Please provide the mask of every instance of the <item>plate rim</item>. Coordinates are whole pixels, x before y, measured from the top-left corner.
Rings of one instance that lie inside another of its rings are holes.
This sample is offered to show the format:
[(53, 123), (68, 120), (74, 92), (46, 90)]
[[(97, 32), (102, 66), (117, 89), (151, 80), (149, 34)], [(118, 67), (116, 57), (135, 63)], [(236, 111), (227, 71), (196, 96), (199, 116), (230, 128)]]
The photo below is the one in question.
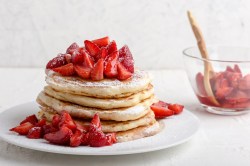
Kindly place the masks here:
[[(0, 131), (0, 139), (10, 144), (24, 148), (32, 150), (34, 150), (42, 152), (47, 152), (57, 154), (73, 155), (84, 156), (103, 156), (122, 155), (135, 154), (152, 152), (169, 148), (182, 144), (188, 141), (193, 137), (194, 137), (197, 132), (199, 131), (201, 122), (199, 118), (194, 114), (190, 111), (188, 109), (184, 108), (185, 112), (189, 112), (187, 113), (195, 120), (197, 124), (196, 128), (193, 132), (192, 134), (185, 138), (169, 145), (166, 144), (165, 147), (163, 144), (160, 148), (159, 146), (155, 147), (151, 148), (153, 147), (148, 148), (146, 147), (142, 149), (135, 149), (127, 151), (112, 152), (114, 153), (107, 151), (87, 153), (86, 152), (82, 153), (74, 153), (70, 151), (60, 151), (62, 152), (55, 151), (48, 149), (42, 149), (32, 146), (21, 145), (23, 143), (13, 142), (3, 136)], [(16, 104), (6, 107), (4, 107), (0, 108), (0, 116), (6, 111), (15, 107), (21, 106), (23, 105), (34, 104), (34, 103), (38, 105), (35, 101), (29, 101), (18, 104)], [(163, 131), (165, 129), (164, 127)], [(160, 120), (161, 121), (164, 119)]]

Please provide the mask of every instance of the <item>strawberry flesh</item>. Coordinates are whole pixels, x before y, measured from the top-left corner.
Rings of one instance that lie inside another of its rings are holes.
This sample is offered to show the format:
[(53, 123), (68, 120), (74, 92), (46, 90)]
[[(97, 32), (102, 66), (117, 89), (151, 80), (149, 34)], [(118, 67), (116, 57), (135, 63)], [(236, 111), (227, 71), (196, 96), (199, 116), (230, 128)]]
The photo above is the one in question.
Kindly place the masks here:
[(90, 78), (91, 68), (83, 66), (78, 65), (74, 65), (74, 68), (78, 76), (79, 76), (84, 79), (89, 79)]
[(42, 128), (40, 127), (34, 127), (30, 129), (27, 135), (28, 138), (33, 139), (38, 139), (42, 137)]
[(105, 37), (93, 40), (92, 41), (92, 42), (100, 47), (106, 47), (108, 45), (110, 41), (108, 36)]
[(80, 130), (76, 130), (76, 132), (71, 136), (70, 141), (70, 146), (73, 147), (77, 147), (81, 145), (82, 141), (83, 134)]
[(162, 101), (158, 101), (160, 102), (154, 103), (150, 106), (151, 110), (153, 110), (154, 113), (156, 118), (164, 118), (169, 116), (174, 115), (174, 111), (169, 109), (169, 107), (168, 109), (169, 104)]
[(117, 51), (117, 45), (115, 41), (113, 40), (114, 41), (110, 42), (111, 43), (107, 46), (108, 54), (109, 55), (116, 51)]
[(64, 54), (58, 54), (58, 56), (49, 61), (46, 66), (46, 69), (51, 69), (63, 66), (67, 64), (67, 61)]
[(75, 43), (73, 43), (67, 48), (66, 53), (69, 54), (74, 55), (72, 54), (76, 51), (78, 51), (79, 47), (79, 45), (78, 44), (74, 42)]
[(125, 45), (120, 49), (119, 50), (119, 56), (118, 60), (129, 72), (134, 73), (134, 60), (131, 52), (130, 51), (129, 47), (126, 45)]
[(119, 57), (118, 51), (113, 52), (112, 54), (108, 55), (109, 56), (105, 59), (104, 68), (104, 72), (105, 76), (109, 78), (113, 78), (117, 76), (118, 74), (117, 69), (118, 55)]
[(55, 144), (64, 145), (68, 145), (70, 141), (70, 139), (73, 134), (71, 130), (65, 126), (63, 126), (59, 129), (60, 130), (52, 133), (49, 133), (44, 135), (44, 139), (45, 139), (49, 142)]
[(60, 128), (64, 126), (72, 130), (73, 131), (75, 131), (76, 127), (76, 124), (75, 123), (68, 112), (67, 111), (63, 111), (60, 116), (60, 121), (58, 125), (59, 127)]
[(97, 81), (99, 81), (103, 79), (104, 77), (103, 73), (104, 67), (104, 63), (103, 59), (99, 59), (97, 63), (95, 65), (91, 72), (91, 76), (90, 74), (92, 80)]
[(90, 55), (94, 57), (94, 58), (99, 54), (100, 50), (100, 49), (97, 45), (92, 42), (88, 40), (85, 40), (84, 42), (86, 50), (90, 53)]
[(74, 68), (72, 63), (70, 63), (66, 65), (60, 67), (54, 68), (52, 70), (58, 73), (59, 73), (64, 76), (72, 76), (74, 73)]
[(175, 114), (180, 114), (183, 110), (184, 106), (179, 104), (170, 104), (169, 106), (168, 104), (168, 109), (172, 110), (174, 113)]
[(22, 124), (11, 129), (9, 130), (12, 131), (13, 131), (21, 135), (27, 135), (30, 129), (34, 127), (34, 125), (33, 124), (29, 122), (26, 122)]
[(131, 77), (133, 74), (126, 69), (121, 63), (118, 63), (117, 68), (118, 74), (117, 78), (120, 80), (125, 80)]
[(21, 123), (20, 121), (20, 125), (24, 123), (29, 122), (34, 125), (38, 122), (38, 120), (35, 114), (34, 114), (32, 115), (31, 115), (27, 117), (26, 116), (26, 120), (25, 118)]

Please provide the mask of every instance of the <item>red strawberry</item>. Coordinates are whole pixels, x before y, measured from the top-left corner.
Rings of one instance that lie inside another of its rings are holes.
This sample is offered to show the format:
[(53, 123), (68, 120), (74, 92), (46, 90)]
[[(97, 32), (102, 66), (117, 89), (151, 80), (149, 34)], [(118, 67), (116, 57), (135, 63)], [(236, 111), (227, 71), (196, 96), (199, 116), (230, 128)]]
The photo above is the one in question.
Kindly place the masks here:
[(74, 65), (74, 68), (78, 76), (79, 76), (84, 79), (89, 79), (90, 78), (91, 68), (86, 67), (78, 65)]
[(228, 103), (232, 104), (245, 102), (249, 100), (250, 99), (246, 93), (242, 91), (238, 90), (235, 91), (231, 94), (225, 98)]
[(172, 110), (173, 112), (174, 110), (174, 114), (180, 114), (183, 110), (184, 106), (183, 105), (175, 104), (170, 104), (169, 106), (168, 104), (168, 109)]
[(60, 115), (56, 114), (55, 114), (52, 119), (52, 123), (51, 123), (53, 127), (58, 128), (59, 127), (60, 119)]
[(67, 48), (66, 53), (69, 54), (73, 55), (73, 53), (79, 49), (79, 45), (78, 44), (74, 42), (75, 43), (73, 43)]
[(64, 56), (66, 60), (67, 63), (71, 63), (72, 62), (72, 58), (71, 54), (64, 54)]
[(204, 75), (203, 77), (202, 73), (199, 72), (196, 76), (196, 83), (198, 91), (199, 94), (203, 96), (206, 96), (206, 91), (204, 85)]
[(35, 126), (38, 127), (44, 127), (42, 126), (46, 125), (46, 119), (42, 118), (44, 119), (42, 119), (39, 121), (38, 122)]
[(95, 114), (92, 120), (91, 121), (91, 125), (93, 125), (99, 130), (101, 130), (101, 126), (100, 119), (98, 115), (99, 114)]
[(73, 52), (72, 57), (72, 63), (75, 64), (82, 64), (84, 61), (84, 55), (83, 55), (81, 50), (79, 51), (77, 51)]
[(111, 41), (107, 47), (108, 53), (108, 55), (116, 51), (117, 51), (117, 45), (115, 41), (113, 39), (112, 43)]
[(108, 146), (113, 144), (117, 142), (116, 135), (115, 133), (108, 133), (107, 135), (106, 133), (106, 138), (107, 142), (106, 140), (106, 145), (108, 145)]
[(51, 125), (44, 125), (42, 128), (43, 133), (45, 134), (52, 133), (58, 131), (58, 128), (56, 128)]
[(27, 117), (26, 118), (26, 119), (21, 122), (20, 125), (24, 123), (29, 122), (34, 125), (38, 122), (38, 120), (35, 114), (34, 114), (32, 115), (31, 115)]
[(33, 126), (34, 128), (34, 125), (33, 124), (29, 122), (26, 122), (22, 124), (11, 129), (9, 130), (12, 131), (13, 131), (20, 134), (21, 135), (27, 135), (29, 131)]
[(70, 63), (66, 65), (60, 67), (54, 68), (52, 70), (59, 73), (64, 76), (72, 76), (74, 73), (74, 68), (72, 63)]
[(117, 70), (118, 54), (119, 56), (118, 51), (116, 51), (114, 52), (108, 56), (105, 60), (104, 68), (104, 72), (105, 76), (109, 77), (107, 78), (112, 78), (116, 77), (118, 73)]
[(82, 141), (83, 134), (80, 130), (76, 130), (76, 131), (72, 136), (70, 139), (70, 146), (72, 147), (76, 147), (81, 145)]
[(89, 125), (83, 125), (79, 123), (76, 122), (77, 130), (79, 130), (84, 133), (88, 132), (89, 129)]
[(100, 47), (104, 47), (108, 45), (110, 41), (109, 42), (109, 37), (107, 36), (105, 37), (93, 40), (92, 41), (92, 42)]
[(49, 61), (46, 66), (46, 69), (51, 69), (63, 66), (67, 64), (67, 61), (64, 54), (58, 54), (58, 56)]
[(82, 140), (81, 141), (81, 145), (89, 145), (89, 133), (83, 133)]
[(44, 135), (44, 139), (45, 139), (51, 143), (56, 144), (62, 145), (66, 145), (70, 142), (70, 138), (73, 134), (71, 130), (68, 128), (64, 126), (62, 126), (59, 131), (53, 132), (54, 133), (49, 133)]
[(232, 67), (228, 66), (226, 68), (226, 72), (234, 72), (234, 69)]
[(234, 67), (234, 72), (242, 74), (240, 73), (242, 73), (241, 70), (237, 64), (235, 64)]
[(60, 128), (63, 126), (65, 126), (73, 131), (75, 131), (76, 127), (76, 124), (75, 123), (68, 112), (64, 111), (63, 111), (60, 116), (60, 120), (59, 124), (58, 124)]
[(250, 90), (250, 74), (245, 75), (243, 78), (242, 77), (239, 81), (239, 89), (244, 90)]
[(34, 127), (30, 129), (27, 135), (28, 138), (33, 139), (38, 139), (42, 137), (42, 128), (40, 127)]
[(126, 69), (121, 63), (118, 63), (117, 68), (118, 73), (118, 77), (116, 77), (120, 80), (125, 80), (131, 77), (133, 74)]
[(94, 126), (90, 127), (92, 126), (89, 127), (93, 129), (90, 129), (89, 136), (89, 145), (92, 147), (98, 147), (105, 146), (107, 142), (107, 140), (105, 134), (100, 130), (98, 130), (95, 126), (93, 127)]
[(100, 49), (97, 45), (92, 42), (88, 40), (85, 40), (84, 42), (86, 50), (90, 53), (91, 56), (95, 57), (99, 54), (100, 50)]
[(93, 68), (94, 64), (94, 60), (92, 58), (87, 52), (88, 51), (82, 50), (81, 53), (83, 55), (84, 59), (83, 65), (84, 67)]
[(134, 73), (134, 60), (132, 55), (127, 45), (125, 45), (120, 49), (119, 50), (119, 56), (118, 61), (121, 62), (121, 63), (129, 72)]
[(156, 118), (164, 118), (169, 116), (174, 115), (174, 111), (169, 109), (168, 110), (168, 106), (169, 104), (162, 101), (159, 101), (159, 102), (152, 104), (150, 107), (153, 111), (155, 115)]
[(98, 55), (96, 59), (96, 61), (97, 61), (102, 58), (103, 59), (104, 59), (108, 56), (108, 52), (106, 48), (104, 47), (102, 47), (99, 54)]
[(95, 81), (99, 81), (103, 79), (104, 77), (103, 78), (104, 63), (103, 59), (99, 59), (97, 63), (95, 65), (91, 72), (91, 79)]

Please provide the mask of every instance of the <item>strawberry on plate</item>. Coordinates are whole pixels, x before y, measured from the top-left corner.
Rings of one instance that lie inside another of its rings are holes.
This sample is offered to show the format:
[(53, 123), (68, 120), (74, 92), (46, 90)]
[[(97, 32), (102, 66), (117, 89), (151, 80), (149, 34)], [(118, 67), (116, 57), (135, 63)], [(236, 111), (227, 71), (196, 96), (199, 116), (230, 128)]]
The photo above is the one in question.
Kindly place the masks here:
[(116, 51), (114, 52), (109, 55), (108, 56), (105, 60), (104, 67), (104, 72), (105, 76), (109, 78), (113, 78), (117, 76), (118, 72), (117, 71), (117, 65), (118, 55), (119, 57), (118, 51)]
[(106, 47), (110, 42), (109, 37), (107, 36), (105, 37), (93, 40), (92, 41), (92, 42), (100, 47)]
[(74, 73), (74, 67), (72, 63), (70, 63), (66, 65), (60, 67), (54, 68), (52, 70), (59, 73), (64, 76), (72, 76)]
[(11, 129), (9, 130), (12, 131), (13, 131), (21, 135), (27, 135), (30, 129), (34, 127), (34, 125), (33, 124), (29, 122), (26, 122), (22, 124)]
[(130, 51), (128, 46), (126, 45), (125, 45), (120, 49), (119, 50), (119, 56), (118, 60), (129, 72), (134, 73), (134, 60), (132, 55)]
[(73, 131), (77, 130), (76, 129), (76, 125), (69, 113), (67, 111), (63, 111), (60, 116), (60, 120), (58, 125), (59, 127), (59, 128), (63, 126), (65, 126)]
[(169, 109), (169, 107), (168, 109), (169, 104), (162, 101), (158, 101), (160, 102), (154, 103), (150, 106), (151, 110), (153, 110), (154, 113), (156, 118), (164, 118), (169, 116), (174, 115), (174, 111)]
[(184, 106), (179, 104), (170, 104), (169, 106), (168, 104), (168, 109), (172, 110), (173, 112), (174, 110), (174, 114), (180, 114), (183, 110)]
[(118, 74), (117, 78), (120, 80), (125, 80), (131, 77), (133, 74), (126, 69), (121, 63), (118, 63), (117, 68)]
[(20, 121), (20, 125), (24, 123), (29, 122), (34, 125), (38, 122), (38, 120), (35, 114), (34, 114), (32, 115), (31, 115), (27, 117), (26, 116), (26, 120), (25, 118), (21, 123)]
[(50, 133), (44, 135), (44, 139), (45, 139), (49, 142), (55, 144), (64, 145), (68, 145), (70, 141), (70, 138), (73, 134), (71, 130), (67, 127), (66, 126), (62, 126), (58, 131)]
[(90, 74), (92, 80), (97, 81), (99, 81), (103, 79), (104, 77), (103, 73), (104, 67), (104, 61), (103, 59), (99, 59), (97, 63), (95, 65), (91, 72), (91, 76)]
[(94, 57), (94, 58), (99, 54), (100, 50), (100, 48), (94, 43), (88, 40), (85, 40), (84, 42), (86, 50), (90, 53), (90, 55)]
[(27, 135), (28, 138), (33, 139), (38, 139), (42, 137), (42, 128), (40, 127), (34, 127), (30, 129)]
[(76, 130), (74, 134), (71, 136), (70, 141), (70, 146), (72, 147), (76, 147), (80, 145), (81, 145), (83, 136), (83, 134), (80, 130)]

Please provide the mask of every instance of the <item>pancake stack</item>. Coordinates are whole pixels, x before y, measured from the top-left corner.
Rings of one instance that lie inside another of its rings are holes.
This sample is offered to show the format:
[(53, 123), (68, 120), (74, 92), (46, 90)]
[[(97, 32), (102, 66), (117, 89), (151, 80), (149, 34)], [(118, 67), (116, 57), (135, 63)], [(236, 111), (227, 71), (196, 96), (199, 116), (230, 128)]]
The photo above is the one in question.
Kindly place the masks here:
[(104, 79), (100, 81), (87, 80), (76, 76), (62, 76), (58, 73), (54, 72), (51, 70), (46, 70), (46, 81), (48, 85), (44, 87), (43, 91), (37, 96), (37, 101), (40, 105), (40, 110), (38, 114), (39, 119), (44, 118), (49, 122), (51, 121), (54, 114), (59, 114), (66, 109), (76, 122), (84, 125), (89, 123), (93, 116), (97, 113), (101, 119), (102, 129), (105, 133), (115, 132), (117, 137), (117, 142), (124, 142), (154, 135), (160, 131), (160, 125), (155, 119), (154, 113), (150, 110), (150, 105), (156, 101), (152, 84), (148, 74), (144, 71), (136, 70), (131, 79), (120, 81), (117, 79)]

